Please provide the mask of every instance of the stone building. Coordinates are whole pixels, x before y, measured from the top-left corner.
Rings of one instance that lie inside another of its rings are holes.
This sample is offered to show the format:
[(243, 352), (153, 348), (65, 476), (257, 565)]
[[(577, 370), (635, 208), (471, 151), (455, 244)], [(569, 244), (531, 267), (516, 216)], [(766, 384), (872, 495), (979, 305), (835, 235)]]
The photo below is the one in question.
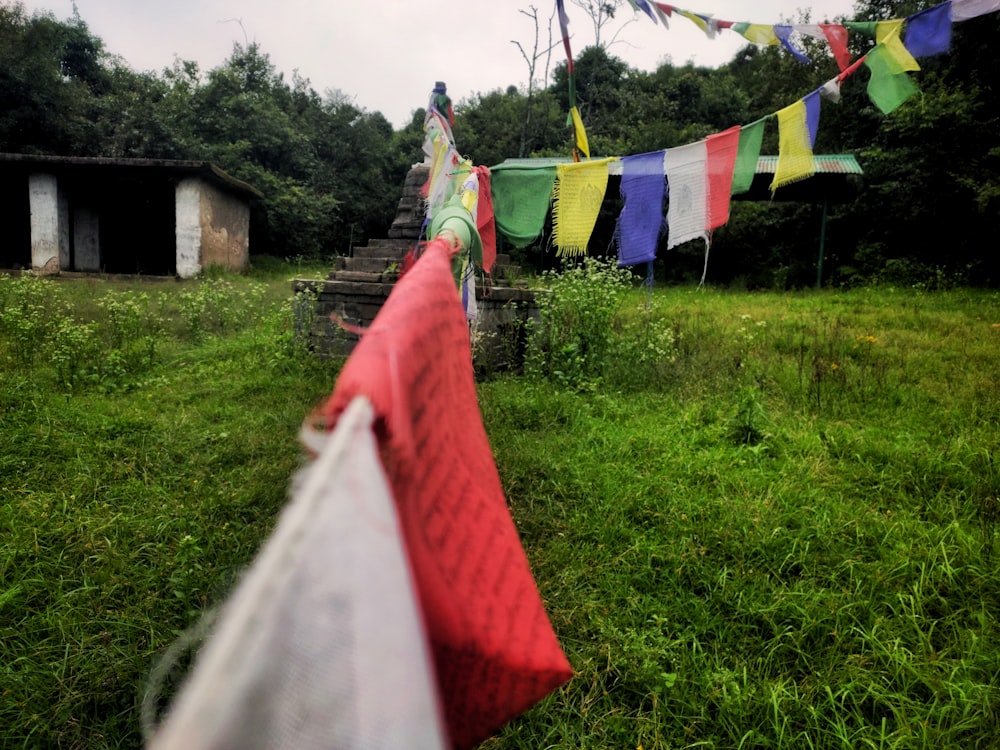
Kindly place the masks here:
[(214, 265), (238, 271), (249, 263), (250, 202), (262, 194), (207, 162), (143, 159), (88, 158), (0, 153), (0, 212), (5, 230), (0, 237), (0, 268), (27, 268), (43, 274), (65, 271), (165, 275), (189, 278)]

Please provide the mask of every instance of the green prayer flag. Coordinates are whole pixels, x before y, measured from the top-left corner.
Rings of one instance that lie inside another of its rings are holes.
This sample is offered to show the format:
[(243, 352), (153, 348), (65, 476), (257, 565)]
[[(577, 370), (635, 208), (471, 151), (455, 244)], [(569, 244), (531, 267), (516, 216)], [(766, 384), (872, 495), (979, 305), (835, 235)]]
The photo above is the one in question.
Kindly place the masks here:
[(762, 119), (740, 128), (737, 154), (734, 168), (731, 195), (747, 192), (750, 188), (756, 172), (766, 120)]
[(895, 67), (890, 55), (883, 45), (876, 45), (866, 56), (864, 61), (871, 73), (867, 88), (867, 92), (872, 102), (885, 114), (889, 114), (919, 90), (906, 72), (894, 72)]
[(850, 31), (861, 33), (861, 34), (872, 39), (876, 39), (877, 28), (878, 22), (845, 22), (843, 25)]
[(498, 231), (517, 248), (524, 248), (533, 242), (542, 232), (551, 201), (556, 172), (555, 165), (541, 167), (525, 165), (499, 165), (490, 168), (490, 178), (495, 220)]

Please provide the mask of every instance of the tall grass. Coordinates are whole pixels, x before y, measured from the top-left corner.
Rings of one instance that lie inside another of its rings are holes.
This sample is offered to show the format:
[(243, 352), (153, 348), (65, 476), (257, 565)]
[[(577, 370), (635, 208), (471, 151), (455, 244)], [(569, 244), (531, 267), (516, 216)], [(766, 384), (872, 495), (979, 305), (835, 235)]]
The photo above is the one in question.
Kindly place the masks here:
[(141, 743), (137, 710), (152, 666), (168, 646), (210, 606), (222, 600), (240, 570), (251, 560), (285, 499), (288, 480), (300, 461), (297, 432), (304, 416), (332, 387), (338, 363), (315, 359), (295, 336), (289, 279), (272, 274), (176, 283), (41, 280), (28, 276), (0, 280), (0, 748), (89, 748), (138, 747)]
[[(1000, 554), (997, 550), (1000, 419), (1000, 297), (992, 292), (871, 289), (774, 294), (678, 289), (643, 290), (597, 266), (540, 281), (555, 290), (528, 348), (525, 376), (501, 376), (479, 385), (480, 404), (509, 503), (555, 628), (577, 674), (572, 681), (483, 745), (489, 748), (987, 748), (1000, 736)], [(159, 285), (0, 279), (0, 747), (139, 747), (139, 709), (153, 665), (184, 629), (225, 596), (268, 532), (300, 458), (295, 434), (303, 418), (332, 388), (338, 363), (307, 356), (291, 322), (288, 275), (270, 273)]]
[(596, 365), (597, 387), (569, 387), (557, 377), (497, 380), (481, 386), (482, 408), (508, 498), (556, 629), (578, 674), (571, 683), (489, 742), (486, 747), (799, 748), (996, 747), (1000, 733), (1000, 562), (995, 552), (1000, 491), (1000, 295), (984, 292), (924, 293), (886, 289), (794, 294), (736, 294), (711, 290), (657, 289), (651, 311), (637, 291), (620, 304), (618, 319), (672, 320), (676, 349), (653, 370), (611, 357)]

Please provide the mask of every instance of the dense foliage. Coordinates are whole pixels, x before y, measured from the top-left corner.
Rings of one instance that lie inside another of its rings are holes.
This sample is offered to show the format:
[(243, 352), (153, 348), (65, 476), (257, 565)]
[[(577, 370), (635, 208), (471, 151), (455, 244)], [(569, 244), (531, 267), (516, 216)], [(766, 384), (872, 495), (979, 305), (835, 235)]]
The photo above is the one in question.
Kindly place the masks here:
[[(415, 110), (412, 122), (398, 132), (379, 112), (368, 112), (334, 90), (318, 95), (304, 78), (284, 79), (258, 44), (236, 45), (225, 64), (208, 72), (183, 59), (159, 73), (133, 72), (95, 37), (78, 14), (63, 22), (45, 14), (28, 15), (16, 1), (0, 5), (0, 150), (8, 152), (211, 160), (265, 194), (254, 216), (252, 252), (312, 257), (342, 253), (367, 237), (384, 236), (394, 213), (407, 168), (421, 158), (422, 110)], [(923, 285), (1000, 282), (1000, 262), (982, 243), (1000, 211), (1000, 111), (996, 91), (1000, 62), (994, 41), (1000, 29), (1000, 13), (955, 24), (950, 54), (920, 60), (923, 69), (913, 76), (922, 92), (886, 117), (867, 99), (865, 70), (846, 80), (840, 105), (824, 103), (816, 152), (856, 154), (865, 171), (864, 187), (854, 200), (829, 206), (826, 236), (826, 283), (849, 284), (872, 279)], [(778, 47), (747, 46), (718, 70), (665, 61), (653, 72), (637, 71), (611, 52), (607, 23), (629, 8), (620, 0), (609, 3), (578, 3), (576, 12), (590, 12), (599, 44), (578, 50), (575, 63), (577, 97), (594, 154), (636, 154), (681, 145), (728, 127), (752, 122), (798, 100), (837, 73), (833, 59), (821, 53), (804, 65)], [(456, 104), (455, 137), (462, 153), (478, 164), (493, 165), (509, 157), (569, 154), (567, 64), (537, 46), (535, 56), (528, 56), (532, 85), (478, 93)], [(782, 288), (813, 284), (822, 213), (821, 205), (736, 202), (730, 223), (715, 233), (709, 275), (711, 282)], [(859, 0), (854, 16), (859, 20), (898, 18), (935, 3), (924, 0)], [(701, 250), (684, 247), (661, 255), (659, 275), (673, 281), (693, 278), (701, 274)], [(619, 198), (611, 189), (592, 251), (605, 254)], [(545, 268), (545, 240), (518, 259), (524, 265)], [(763, 151), (777, 153), (777, 127), (770, 126)], [(545, 75), (536, 75), (544, 54)]]

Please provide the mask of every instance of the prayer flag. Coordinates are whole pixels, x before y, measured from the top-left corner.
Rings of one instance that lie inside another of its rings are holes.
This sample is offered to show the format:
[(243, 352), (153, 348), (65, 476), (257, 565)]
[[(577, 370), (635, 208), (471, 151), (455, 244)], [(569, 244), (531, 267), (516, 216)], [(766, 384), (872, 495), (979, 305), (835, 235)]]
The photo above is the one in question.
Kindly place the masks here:
[(773, 31), (787, 51), (797, 60), (802, 63), (810, 63), (809, 57), (792, 45), (790, 38), (794, 28), (790, 25), (774, 25)]
[(841, 82), (839, 78), (833, 78), (826, 82), (820, 89), (820, 95), (824, 98), (835, 103), (839, 103), (841, 96)]
[(820, 97), (821, 89), (817, 89), (807, 95), (803, 99), (806, 109), (806, 121), (809, 138), (809, 145), (811, 151), (814, 147), (816, 138), (817, 137), (821, 106)]
[(506, 501), (478, 406), (467, 322), (456, 292), (450, 261), (454, 250), (445, 240), (430, 241), (420, 260), (401, 278), (341, 370), (333, 393), (322, 410), (328, 424), (338, 423), (345, 409), (359, 395), (372, 403), (378, 450), (393, 496), (429, 644), (446, 726), (453, 748), (471, 748), (570, 678), (573, 673), (552, 629)]
[(577, 163), (560, 164), (556, 165), (556, 181), (553, 191), (553, 234), (558, 256), (586, 255), (587, 246), (605, 196), (608, 179), (608, 164), (614, 157)]
[(555, 166), (499, 165), (491, 168), (491, 184), (496, 226), (499, 232), (517, 248), (527, 247), (541, 234), (550, 205), (556, 172)]
[(845, 27), (850, 31), (857, 32), (871, 39), (875, 39), (877, 22), (868, 21), (870, 22), (845, 22)]
[(919, 70), (920, 66), (903, 44), (900, 35), (903, 24), (903, 19), (898, 20), (877, 22), (876, 42), (884, 47), (885, 58), (890, 70), (894, 73)]
[(715, 37), (716, 29), (713, 20), (707, 16), (676, 8), (673, 8), (677, 13), (687, 18), (697, 25), (710, 39)]
[(733, 30), (740, 34), (745, 38), (752, 43), (760, 45), (776, 45), (781, 43), (775, 32), (773, 26), (761, 24), (747, 23), (739, 23), (733, 25)]
[(664, 215), (663, 208), (666, 191), (666, 182), (664, 170), (664, 151), (624, 157), (622, 161), (621, 194), (624, 204), (618, 219), (616, 234), (619, 266), (628, 266), (654, 260), (658, 241), (664, 227)]
[(735, 162), (731, 194), (735, 195), (746, 192), (750, 189), (756, 172), (766, 120), (762, 119), (740, 128), (737, 155)]
[(710, 136), (706, 140), (706, 148), (708, 164), (708, 217), (706, 229), (710, 231), (728, 222), (729, 218), (731, 192), (741, 130), (739, 125)]
[(668, 250), (692, 239), (708, 240), (706, 228), (708, 221), (708, 175), (706, 141), (699, 141), (687, 145), (665, 150), (664, 160), (669, 192), (668, 219)]
[(349, 403), (331, 436), (320, 435), (317, 458), (297, 473), (278, 523), (223, 606), (180, 691), (147, 747), (153, 750), (312, 748), (404, 747), (419, 750), (444, 750), (449, 747), (432, 667), (431, 653), (395, 503), (378, 452), (371, 405), (362, 396)]
[(877, 45), (864, 57), (864, 63), (869, 69), (871, 73), (867, 88), (867, 92), (872, 102), (885, 114), (889, 114), (919, 90), (906, 72), (896, 71), (896, 62), (892, 60), (884, 45)]
[(497, 253), (496, 244), (496, 227), (492, 195), (490, 169), (485, 166), (475, 166), (474, 170), (478, 177), (479, 189), (479, 196), (476, 219), (477, 227), (481, 237), (483, 252), (483, 268), (485, 272), (489, 273), (495, 262)]
[(573, 106), (570, 110), (570, 115), (573, 123), (574, 129), (575, 142), (576, 146), (584, 155), (588, 160), (590, 157), (590, 152), (588, 139), (580, 113), (577, 107)]
[(950, 48), (952, 24), (951, 10), (952, 6), (950, 0), (919, 12), (907, 18), (904, 43), (907, 50), (915, 57), (926, 57), (948, 52)]
[(630, 4), (636, 5), (644, 12), (656, 23), (657, 18), (653, 11), (646, 0), (630, 0)]
[(850, 53), (847, 47), (848, 35), (847, 29), (843, 25), (837, 24), (818, 24), (830, 46), (831, 51), (840, 69), (844, 71), (850, 64)]
[(952, 0), (952, 21), (957, 22), (966, 20), (1000, 10), (1000, 0)]
[(660, 22), (665, 29), (669, 29), (669, 18), (668, 20), (670, 6), (665, 6), (659, 3), (653, 2), (649, 4), (658, 17)]
[(779, 153), (777, 165), (771, 187), (772, 193), (781, 186), (812, 176), (814, 172), (814, 165), (809, 128), (807, 121), (807, 106), (804, 98), (778, 111), (777, 115), (779, 128)]

